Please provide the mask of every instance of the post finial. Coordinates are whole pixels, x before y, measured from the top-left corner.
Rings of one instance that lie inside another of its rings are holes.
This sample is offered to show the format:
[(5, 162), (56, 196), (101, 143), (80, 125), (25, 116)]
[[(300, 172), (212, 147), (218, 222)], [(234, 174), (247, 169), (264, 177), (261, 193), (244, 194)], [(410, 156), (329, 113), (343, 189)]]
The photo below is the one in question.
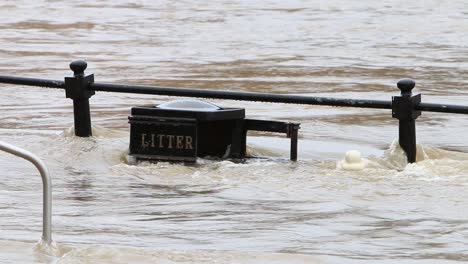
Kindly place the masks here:
[(412, 89), (414, 88), (416, 83), (415, 82), (413, 79), (406, 78), (398, 81), (397, 86), (400, 90), (402, 95), (405, 94), (411, 94)]
[(71, 62), (69, 66), (70, 66), (70, 69), (74, 72), (74, 76), (83, 76), (84, 74), (84, 72), (87, 67), (87, 62), (83, 60), (76, 60), (72, 62)]

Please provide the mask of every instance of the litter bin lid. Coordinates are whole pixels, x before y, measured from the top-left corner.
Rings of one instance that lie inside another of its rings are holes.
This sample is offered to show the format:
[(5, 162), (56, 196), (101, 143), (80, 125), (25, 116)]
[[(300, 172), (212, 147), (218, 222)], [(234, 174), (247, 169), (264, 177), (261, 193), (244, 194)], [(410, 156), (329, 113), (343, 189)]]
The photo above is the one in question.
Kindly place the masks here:
[(164, 103), (157, 106), (156, 107), (161, 109), (174, 110), (198, 111), (205, 112), (209, 112), (216, 111), (221, 109), (222, 108), (218, 106), (211, 103), (199, 100), (193, 99), (178, 99), (180, 100), (176, 100)]
[(194, 99), (180, 99), (161, 104), (156, 106), (147, 106), (133, 107), (131, 110), (131, 116), (142, 116), (157, 118), (191, 118), (200, 121), (215, 121), (222, 120), (245, 119), (245, 109), (241, 108), (223, 108), (208, 102)]

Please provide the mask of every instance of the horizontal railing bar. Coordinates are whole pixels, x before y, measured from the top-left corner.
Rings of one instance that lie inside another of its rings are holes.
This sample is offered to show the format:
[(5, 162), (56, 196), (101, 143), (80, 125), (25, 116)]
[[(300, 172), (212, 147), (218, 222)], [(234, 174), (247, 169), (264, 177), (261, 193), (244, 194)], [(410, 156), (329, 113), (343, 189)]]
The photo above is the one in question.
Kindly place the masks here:
[(97, 83), (91, 83), (90, 89), (97, 91), (144, 94), (191, 97), (235, 100), (250, 101), (256, 101), (276, 103), (304, 104), (313, 105), (321, 105), (334, 106), (351, 107), (370, 108), (391, 109), (391, 101), (366, 100), (346, 99), (337, 98), (315, 97), (294, 95), (245, 92), (225, 91), (183, 88), (144, 86), (137, 86)]
[(425, 103), (420, 103), (420, 104), (416, 106), (416, 110), (431, 112), (449, 113), (462, 114), (468, 114), (468, 106), (454, 105), (441, 104)]
[(46, 79), (28, 78), (24, 77), (8, 76), (0, 75), (0, 83), (4, 83), (20, 85), (35, 86), (52, 88), (56, 88), (65, 89), (65, 82), (63, 81), (51, 80)]
[[(389, 101), (354, 99), (302, 96), (296, 95), (245, 92), (212, 90), (168, 87), (111, 84), (105, 83), (92, 83), (89, 88), (96, 91), (143, 94), (156, 95), (175, 96), (196, 97), (201, 98), (224, 99), (248, 101), (256, 101), (278, 103), (336, 106), (347, 107), (372, 108), (383, 109), (391, 109), (393, 104)], [(22, 77), (0, 75), (0, 83), (5, 83), (18, 85), (37, 86), (41, 87), (65, 89), (65, 81)], [(415, 110), (434, 112), (464, 114), (468, 114), (468, 106), (440, 104), (426, 103), (420, 103)]]

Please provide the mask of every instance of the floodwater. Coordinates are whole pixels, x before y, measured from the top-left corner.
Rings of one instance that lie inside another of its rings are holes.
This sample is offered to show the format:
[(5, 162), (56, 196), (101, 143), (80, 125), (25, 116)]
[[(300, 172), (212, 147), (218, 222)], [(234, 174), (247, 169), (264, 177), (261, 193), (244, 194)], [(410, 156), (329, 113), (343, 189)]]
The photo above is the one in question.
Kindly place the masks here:
[[(175, 98), (98, 92), (91, 99), (94, 138), (76, 138), (70, 133), (73, 122), (72, 105), (63, 90), (7, 85), (0, 85), (0, 140), (28, 149), (43, 159), (51, 171), (53, 187), (53, 248), (38, 244), (41, 234), (41, 180), (31, 164), (0, 152), (0, 263), (392, 263), (468, 263), (468, 116), (425, 112), (417, 121), (418, 163), (406, 165), (404, 156), (395, 142), (398, 129), (390, 111), (213, 100), (209, 101), (227, 107), (245, 107), (249, 118), (300, 122), (299, 162), (288, 161), (288, 139), (280, 135), (252, 134), (247, 141), (249, 154), (257, 157), (242, 163), (201, 159), (194, 165), (159, 163), (126, 164), (126, 154), (129, 143), (128, 115), (131, 106), (161, 103)], [(467, 1), (421, 0), (408, 1), (306, 0), (155, 1), (103, 0), (52, 1), (7, 0), (0, 3), (0, 74), (56, 79), (72, 75), (67, 65), (74, 59), (88, 60), (87, 73), (94, 73), (96, 82), (136, 84), (388, 100), (399, 92), (395, 84), (400, 78), (413, 77), (424, 102), (464, 104), (468, 101), (468, 5)], [(350, 149), (359, 150), (370, 163), (363, 171), (337, 170), (336, 165)]]

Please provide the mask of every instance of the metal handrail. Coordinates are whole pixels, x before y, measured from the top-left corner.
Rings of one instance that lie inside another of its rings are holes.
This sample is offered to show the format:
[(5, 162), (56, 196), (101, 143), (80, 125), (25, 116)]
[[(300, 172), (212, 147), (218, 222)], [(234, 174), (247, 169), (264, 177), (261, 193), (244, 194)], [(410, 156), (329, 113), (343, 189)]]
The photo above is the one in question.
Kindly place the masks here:
[[(323, 97), (305, 96), (285, 94), (262, 93), (216, 90), (152, 86), (129, 85), (102, 83), (89, 83), (89, 90), (94, 91), (156, 95), (178, 96), (204, 98), (221, 99), (248, 101), (258, 101), (274, 103), (283, 103), (313, 105), (319, 105), (349, 107), (366, 108), (392, 109), (392, 101), (361, 99), (352, 99)], [(11, 76), (0, 75), (0, 83), (4, 83), (18, 85), (35, 86), (60, 89), (66, 89), (65, 82), (60, 80), (41, 79), (35, 78)], [(415, 110), (431, 112), (435, 112), (461, 114), (468, 114), (468, 106), (458, 105), (427, 103), (422, 102), (415, 106)]]
[(400, 91), (400, 96), (393, 96), (391, 101), (360, 99), (338, 98), (306, 96), (287, 94), (278, 94), (251, 92), (231, 91), (167, 87), (94, 83), (94, 74), (86, 75), (87, 62), (80, 60), (70, 62), (70, 68), (73, 72), (73, 77), (65, 77), (64, 81), (8, 76), (0, 75), (0, 83), (35, 86), (64, 89), (66, 97), (73, 100), (75, 136), (86, 137), (92, 136), (90, 108), (89, 100), (97, 91), (175, 96), (252, 101), (258, 101), (276, 103), (282, 103), (366, 108), (392, 109), (392, 117), (399, 120), (399, 143), (405, 152), (409, 163), (416, 162), (416, 131), (415, 120), (420, 116), (422, 111), (463, 114), (468, 114), (468, 106), (443, 104), (421, 103), (421, 94), (411, 94), (416, 84), (413, 79), (403, 79), (397, 82), (397, 86)]
[(45, 164), (35, 155), (28, 151), (4, 142), (0, 141), (0, 150), (9, 153), (27, 160), (34, 164), (39, 171), (41, 175), (43, 186), (43, 221), (42, 240), (50, 245), (52, 241), (51, 232), (52, 232), (51, 223), (52, 197), (51, 179), (49, 176), (48, 170)]

